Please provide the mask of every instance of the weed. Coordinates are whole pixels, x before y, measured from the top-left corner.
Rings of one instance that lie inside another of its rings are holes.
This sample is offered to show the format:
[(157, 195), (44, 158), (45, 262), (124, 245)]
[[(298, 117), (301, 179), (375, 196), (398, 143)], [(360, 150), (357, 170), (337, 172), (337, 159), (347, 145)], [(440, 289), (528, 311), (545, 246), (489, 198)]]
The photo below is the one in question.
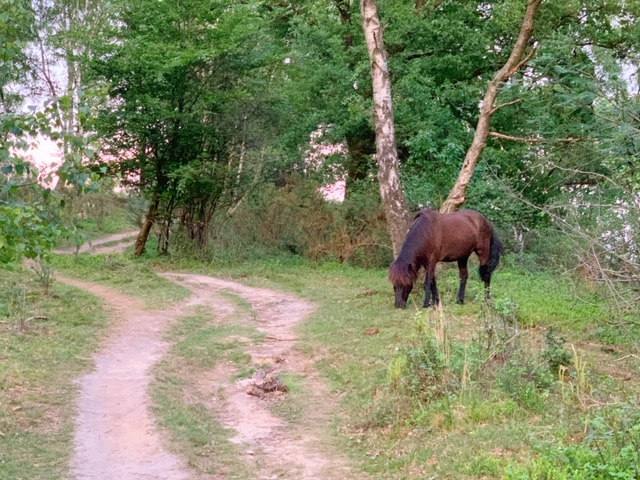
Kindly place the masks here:
[(572, 354), (564, 347), (565, 341), (562, 337), (556, 334), (553, 327), (549, 327), (545, 334), (545, 348), (541, 355), (542, 359), (545, 359), (551, 371), (557, 372), (562, 368), (571, 365), (572, 361)]
[(391, 360), (387, 373), (388, 381), (391, 387), (423, 401), (433, 400), (453, 391), (460, 387), (460, 381), (451, 369), (451, 344), (447, 337), (446, 328), (442, 316), (438, 315), (433, 327), (427, 327), (426, 320), (418, 316), (416, 323), (416, 335), (413, 341), (399, 351), (395, 358)]
[(545, 375), (540, 369), (538, 364), (536, 364), (530, 359), (513, 356), (508, 363), (497, 372), (496, 377), (496, 384), (508, 395), (521, 406), (526, 409), (536, 412), (543, 412), (545, 405), (545, 392), (550, 388), (552, 381), (549, 375)]
[(43, 289), (45, 295), (48, 295), (51, 288), (55, 280), (54, 269), (47, 261), (44, 257), (38, 256), (35, 260), (32, 265), (32, 269), (36, 275), (38, 282)]
[(574, 385), (576, 396), (584, 406), (584, 398), (591, 393), (591, 388), (588, 376), (587, 365), (583, 355), (579, 354), (572, 344), (573, 356), (573, 365), (576, 372)]

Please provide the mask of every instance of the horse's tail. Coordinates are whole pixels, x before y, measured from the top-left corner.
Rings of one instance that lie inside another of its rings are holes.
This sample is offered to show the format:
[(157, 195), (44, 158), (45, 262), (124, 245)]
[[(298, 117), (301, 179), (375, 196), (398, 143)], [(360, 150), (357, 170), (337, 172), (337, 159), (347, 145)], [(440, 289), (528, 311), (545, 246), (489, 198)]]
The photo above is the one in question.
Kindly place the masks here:
[(493, 231), (490, 240), (489, 258), (486, 265), (480, 266), (479, 271), (480, 276), (484, 280), (490, 278), (491, 274), (495, 271), (499, 263), (500, 256), (504, 253), (503, 246), (501, 241)]
[(500, 256), (504, 253), (503, 246), (501, 241), (493, 231), (490, 241), (490, 253), (489, 260), (487, 264), (488, 269), (488, 273), (491, 274), (498, 267)]
[(409, 262), (400, 261), (397, 259), (389, 266), (389, 279), (394, 286), (404, 286), (413, 285), (417, 273)]

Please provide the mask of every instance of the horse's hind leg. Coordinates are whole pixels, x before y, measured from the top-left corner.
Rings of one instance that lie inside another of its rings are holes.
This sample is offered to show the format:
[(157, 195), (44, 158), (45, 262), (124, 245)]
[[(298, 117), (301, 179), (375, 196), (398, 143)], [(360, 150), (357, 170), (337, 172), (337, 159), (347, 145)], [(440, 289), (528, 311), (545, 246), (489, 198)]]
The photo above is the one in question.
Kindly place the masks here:
[(490, 252), (490, 243), (488, 237), (482, 246), (482, 248), (477, 248), (476, 253), (480, 263), (479, 270), (479, 274), (481, 279), (484, 283), (485, 289), (485, 301), (488, 301), (490, 297), (490, 286), (491, 272), (488, 265)]
[(433, 305), (438, 305), (439, 303), (439, 295), (437, 287), (435, 275), (434, 276), (431, 284), (431, 288), (432, 300)]
[(490, 284), (491, 274), (492, 273), (488, 272), (488, 267), (485, 265), (481, 265), (479, 268), (479, 272), (481, 279), (484, 283), (485, 289), (485, 301), (488, 301), (490, 298)]
[(460, 282), (456, 303), (463, 304), (465, 295), (466, 285), (468, 277), (468, 269), (467, 267), (468, 257), (464, 258), (460, 258), (458, 261), (459, 272)]

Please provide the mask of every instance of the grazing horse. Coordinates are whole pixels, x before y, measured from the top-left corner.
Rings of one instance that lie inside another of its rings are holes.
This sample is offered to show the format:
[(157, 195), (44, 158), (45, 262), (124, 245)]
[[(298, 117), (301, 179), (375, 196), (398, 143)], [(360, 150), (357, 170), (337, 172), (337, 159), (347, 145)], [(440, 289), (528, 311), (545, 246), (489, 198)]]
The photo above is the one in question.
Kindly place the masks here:
[(389, 268), (389, 278), (395, 289), (395, 307), (405, 309), (407, 300), (421, 267), (425, 268), (426, 272), (424, 285), (425, 293), (424, 308), (429, 306), (431, 296), (434, 304), (440, 302), (435, 277), (436, 264), (441, 261), (449, 262), (458, 261), (460, 283), (456, 303), (463, 304), (468, 275), (467, 264), (469, 256), (475, 251), (480, 261), (479, 274), (485, 285), (485, 300), (490, 296), (490, 276), (498, 265), (500, 256), (503, 252), (502, 244), (496, 235), (490, 222), (481, 214), (472, 210), (465, 210), (453, 213), (443, 214), (426, 208), (416, 215), (398, 256)]

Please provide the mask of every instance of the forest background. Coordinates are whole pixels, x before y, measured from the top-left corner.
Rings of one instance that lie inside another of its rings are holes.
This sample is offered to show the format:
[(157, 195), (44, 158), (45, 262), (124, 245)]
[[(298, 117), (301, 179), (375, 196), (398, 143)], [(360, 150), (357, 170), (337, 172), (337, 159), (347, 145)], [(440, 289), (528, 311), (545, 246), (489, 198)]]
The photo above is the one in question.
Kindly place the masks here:
[[(357, 2), (181, 2), (174, 4), (138, 1), (100, 3), (6, 1), (3, 14), (3, 239), (1, 247), (3, 259), (26, 252), (33, 257), (73, 223), (56, 222), (61, 197), (70, 209), (79, 192), (98, 187), (99, 179), (116, 179), (129, 195), (140, 200), (147, 228), (155, 224), (159, 232), (158, 252), (187, 248), (209, 256), (220, 250), (242, 251), (252, 247), (287, 250), (315, 259), (332, 259), (366, 266), (385, 265), (392, 256), (378, 192), (370, 65)], [(534, 31), (527, 43), (527, 58), (501, 87), (493, 108), (487, 143), (468, 189), (465, 208), (477, 208), (493, 221), (512, 250), (523, 252), (559, 228), (565, 237), (590, 237), (587, 247), (581, 244), (579, 264), (593, 262), (593, 256), (620, 255), (619, 262), (633, 261), (638, 202), (637, 129), (637, 33), (635, 2), (566, 2), (561, 6), (545, 2), (536, 13)], [(407, 214), (424, 207), (439, 208), (451, 190), (472, 142), (487, 85), (511, 55), (524, 18), (524, 2), (387, 2), (378, 2), (392, 92), (399, 171)], [(59, 142), (63, 156), (57, 162), (58, 188), (45, 188), (34, 180), (38, 175), (21, 154), (35, 138), (44, 136)], [(317, 188), (338, 181), (346, 183), (346, 200), (340, 204), (324, 202)], [(145, 250), (148, 228), (139, 236), (136, 255)]]
[[(392, 241), (377, 174), (385, 157), (377, 155), (371, 68), (358, 1), (188, 1), (115, 0), (99, 2), (2, 0), (0, 12), (0, 106), (0, 260), (8, 269), (24, 256), (45, 262), (55, 244), (79, 245), (107, 225), (115, 209), (126, 206), (140, 230), (133, 254), (143, 258), (194, 259), (204, 265), (230, 266), (247, 260), (300, 257), (316, 262), (335, 262), (372, 269), (385, 268), (393, 258)], [(593, 287), (622, 339), (635, 329), (640, 276), (637, 236), (640, 211), (638, 52), (640, 41), (638, 0), (541, 2), (524, 58), (509, 78), (499, 83), (486, 140), (462, 207), (480, 210), (492, 221), (508, 251), (507, 266), (522, 271), (564, 273)], [(439, 209), (450, 195), (475, 136), (487, 88), (513, 52), (530, 1), (381, 1), (375, 2), (384, 31), (384, 50), (391, 88), (398, 172), (407, 215), (425, 207)], [(36, 168), (30, 158), (35, 144), (48, 137), (62, 152), (49, 169)], [(327, 201), (321, 192), (336, 182), (344, 182), (344, 201)], [(513, 303), (502, 302), (503, 318), (511, 318)]]

